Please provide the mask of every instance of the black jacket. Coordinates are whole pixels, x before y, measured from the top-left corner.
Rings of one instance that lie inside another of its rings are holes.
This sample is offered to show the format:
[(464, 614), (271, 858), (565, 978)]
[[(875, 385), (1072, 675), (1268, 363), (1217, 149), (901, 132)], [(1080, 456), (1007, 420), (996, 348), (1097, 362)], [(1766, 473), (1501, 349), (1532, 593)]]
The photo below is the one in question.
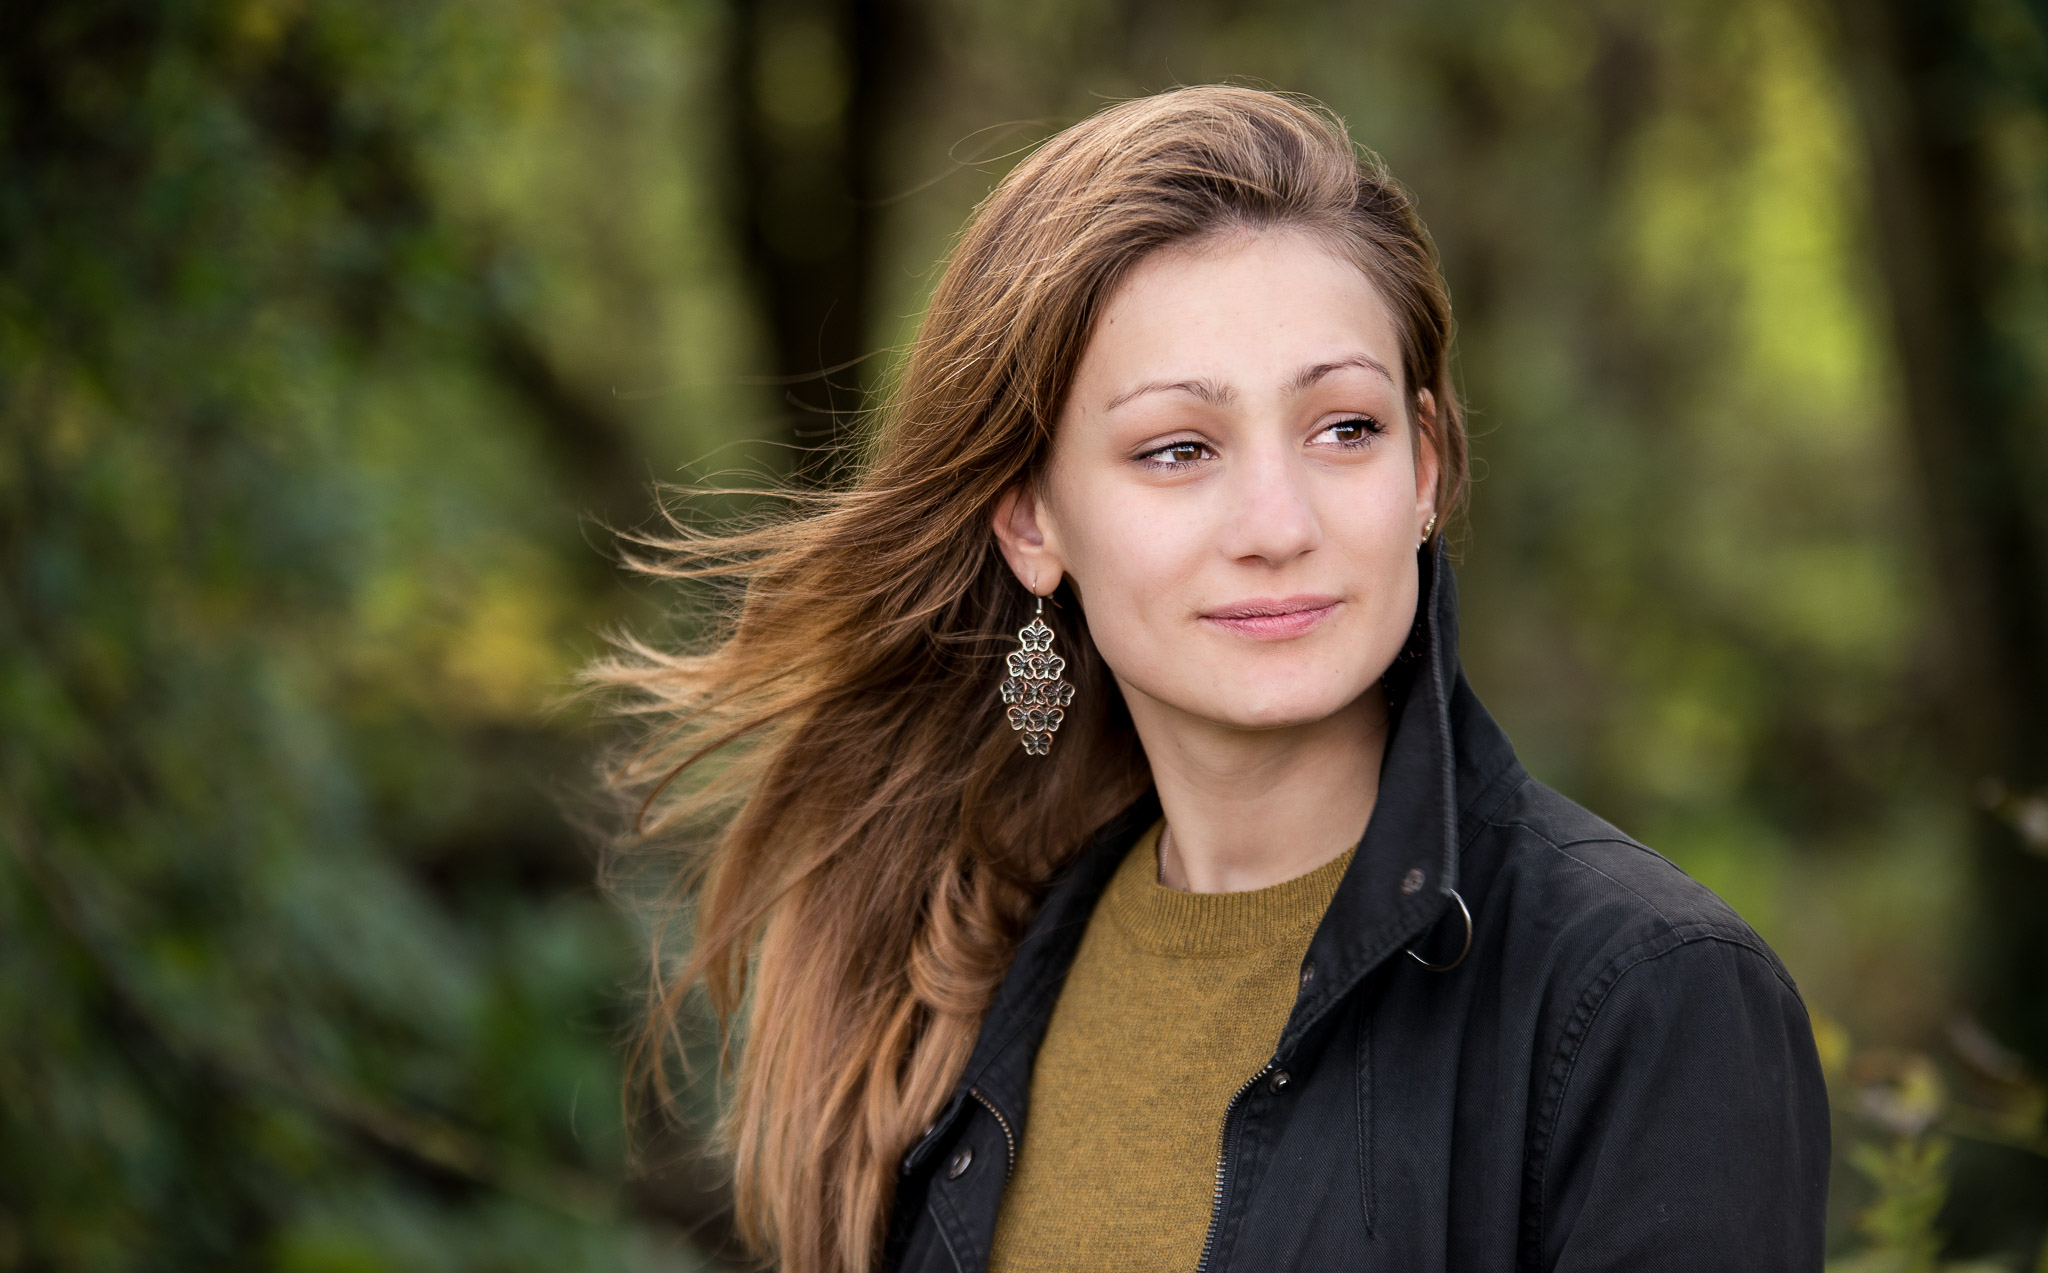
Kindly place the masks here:
[[(1829, 1154), (1828, 1104), (1804, 1006), (1780, 961), (1734, 912), (1669, 862), (1529, 777), (1457, 667), (1455, 587), (1440, 551), (1423, 555), (1423, 598), (1414, 637), (1389, 686), (1397, 707), (1375, 814), (1304, 960), (1299, 997), (1267, 1069), (1247, 1079), (1224, 1121), (1204, 1270), (1820, 1270)], [(1131, 843), (1159, 814), (1149, 798), (1101, 830), (1051, 890), (990, 1009), (955, 1097), (903, 1161), (887, 1263), (908, 1273), (971, 1273), (985, 1267), (1006, 1180), (1028, 1127), (1032, 1063), (1091, 911)], [(1432, 973), (1406, 950), (1448, 964), (1468, 933), (1459, 897), (1471, 913), (1470, 952), (1451, 970)]]

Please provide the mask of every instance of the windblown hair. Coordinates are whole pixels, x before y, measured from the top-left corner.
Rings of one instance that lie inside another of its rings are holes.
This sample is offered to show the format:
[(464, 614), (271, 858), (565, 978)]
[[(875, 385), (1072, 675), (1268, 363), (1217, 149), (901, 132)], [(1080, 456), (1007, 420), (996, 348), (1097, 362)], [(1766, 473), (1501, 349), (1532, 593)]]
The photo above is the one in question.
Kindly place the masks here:
[(790, 1273), (864, 1273), (879, 1263), (900, 1157), (953, 1093), (992, 995), (1047, 884), (1094, 829), (1148, 789), (1151, 776), (1130, 720), (1071, 593), (1063, 588), (1047, 611), (1078, 693), (1049, 756), (1026, 756), (997, 697), (1002, 657), (1033, 603), (997, 552), (990, 519), (1004, 492), (1036, 479), (1095, 318), (1135, 263), (1161, 248), (1240, 231), (1283, 227), (1315, 235), (1366, 272), (1394, 316), (1411, 416), (1424, 388), (1436, 404), (1422, 431), (1440, 459), (1439, 507), (1449, 519), (1465, 491), (1465, 434), (1447, 363), (1453, 323), (1433, 249), (1405, 191), (1318, 105), (1243, 87), (1200, 86), (1120, 103), (1052, 137), (987, 197), (954, 248), (892, 400), (877, 413), (866, 459), (848, 487), (798, 498), (795, 513), (735, 530), (701, 531), (678, 519), (637, 566), (661, 577), (727, 581), (736, 597), (711, 645), (678, 655), (633, 642), (588, 675), (624, 692), (649, 734), (606, 778), (638, 812), (624, 848), (671, 854), (675, 911), (692, 947), (677, 961), (656, 941), (650, 1011), (634, 1057), (638, 1076), (664, 1095), (681, 1013), (701, 986), (737, 1058), (726, 1125), (740, 1234)]

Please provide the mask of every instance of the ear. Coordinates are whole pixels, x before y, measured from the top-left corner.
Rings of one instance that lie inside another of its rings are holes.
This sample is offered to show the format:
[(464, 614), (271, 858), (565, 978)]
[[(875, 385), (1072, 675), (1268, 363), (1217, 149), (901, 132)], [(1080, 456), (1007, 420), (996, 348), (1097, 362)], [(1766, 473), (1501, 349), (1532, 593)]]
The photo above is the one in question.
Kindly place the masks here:
[(1040, 596), (1050, 595), (1058, 586), (1065, 571), (1054, 537), (1048, 534), (1050, 528), (1043, 503), (1033, 483), (1026, 481), (1012, 487), (998, 499), (992, 518), (992, 528), (1006, 561), (1019, 580), (1031, 592)]
[(1437, 496), (1440, 460), (1435, 441), (1439, 424), (1435, 399), (1430, 389), (1418, 390), (1415, 413), (1417, 426), (1414, 450), (1416, 485), (1416, 516), (1417, 538), (1421, 539), (1421, 530), (1437, 513)]

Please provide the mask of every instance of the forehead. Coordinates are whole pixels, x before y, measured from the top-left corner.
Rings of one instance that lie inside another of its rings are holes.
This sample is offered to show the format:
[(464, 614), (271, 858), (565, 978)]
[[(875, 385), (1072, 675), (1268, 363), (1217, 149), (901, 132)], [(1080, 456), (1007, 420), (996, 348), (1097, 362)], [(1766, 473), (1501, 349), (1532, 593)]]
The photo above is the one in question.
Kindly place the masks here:
[(1398, 338), (1390, 310), (1369, 278), (1349, 256), (1317, 237), (1298, 230), (1248, 230), (1163, 249), (1140, 261), (1112, 294), (1102, 312), (1076, 374), (1075, 396), (1098, 409), (1132, 380), (1182, 374), (1228, 381), (1235, 388), (1256, 393), (1292, 379), (1300, 367), (1362, 355), (1400, 376)]

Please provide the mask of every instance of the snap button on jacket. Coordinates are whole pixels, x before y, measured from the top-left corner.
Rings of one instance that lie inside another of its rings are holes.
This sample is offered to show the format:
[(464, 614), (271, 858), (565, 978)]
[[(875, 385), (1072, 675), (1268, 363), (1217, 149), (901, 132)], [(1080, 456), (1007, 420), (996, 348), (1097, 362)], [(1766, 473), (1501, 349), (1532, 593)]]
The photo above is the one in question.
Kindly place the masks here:
[[(1828, 1104), (1805, 1010), (1781, 962), (1730, 908), (1663, 858), (1529, 777), (1457, 666), (1455, 585), (1438, 540), (1423, 553), (1418, 627), (1388, 680), (1396, 711), (1372, 820), (1305, 958), (1297, 1001), (1266, 1068), (1248, 1080), (1219, 1131), (1221, 1152), (1202, 1270), (1820, 1270), (1829, 1151)], [(1030, 1130), (1030, 1071), (1065, 976), (1098, 898), (1132, 843), (1160, 814), (1148, 797), (1099, 830), (1051, 888), (987, 1015), (954, 1098), (902, 1162), (884, 1266), (907, 1273), (977, 1273), (985, 1268), (1008, 1171), (963, 1169), (969, 1161), (1009, 1166)], [(1467, 934), (1454, 890), (1471, 914), (1470, 950), (1447, 972), (1428, 967), (1457, 954)]]

